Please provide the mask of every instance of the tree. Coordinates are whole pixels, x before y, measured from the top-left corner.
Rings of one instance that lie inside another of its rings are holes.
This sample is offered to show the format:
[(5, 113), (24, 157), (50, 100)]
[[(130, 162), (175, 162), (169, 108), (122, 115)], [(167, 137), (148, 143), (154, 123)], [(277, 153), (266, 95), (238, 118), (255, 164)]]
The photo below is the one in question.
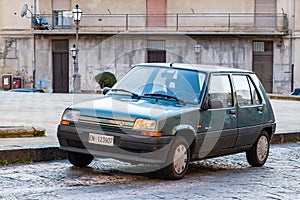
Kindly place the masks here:
[(102, 89), (105, 87), (110, 87), (110, 88), (117, 82), (116, 78), (114, 74), (110, 72), (102, 72), (98, 74), (95, 77), (96, 82), (99, 84)]

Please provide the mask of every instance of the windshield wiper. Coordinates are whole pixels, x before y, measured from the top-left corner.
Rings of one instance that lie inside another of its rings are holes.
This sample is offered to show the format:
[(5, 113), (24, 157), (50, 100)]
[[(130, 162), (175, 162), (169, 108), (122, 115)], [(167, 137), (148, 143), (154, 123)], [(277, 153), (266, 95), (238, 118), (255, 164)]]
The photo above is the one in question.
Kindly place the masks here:
[(131, 94), (132, 97), (138, 98), (141, 97), (137, 94), (127, 90), (123, 89), (113, 89), (110, 91), (117, 92), (122, 92)]
[(186, 102), (182, 100), (177, 98), (177, 97), (164, 94), (160, 94), (150, 93), (149, 94), (145, 94), (142, 96), (147, 97), (157, 97), (163, 99), (171, 99), (181, 103), (186, 104)]

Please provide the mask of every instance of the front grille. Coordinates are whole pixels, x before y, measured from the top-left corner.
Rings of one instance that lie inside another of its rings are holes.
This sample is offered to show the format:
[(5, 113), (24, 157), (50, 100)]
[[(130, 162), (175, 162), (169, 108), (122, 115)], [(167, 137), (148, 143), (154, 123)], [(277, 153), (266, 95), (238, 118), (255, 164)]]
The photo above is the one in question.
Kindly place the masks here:
[(117, 127), (124, 128), (128, 128), (132, 129), (134, 124), (135, 123), (131, 121), (121, 120), (110, 119), (104, 118), (100, 118), (85, 116), (80, 116), (79, 121), (81, 123), (91, 124), (105, 126)]
[(134, 126), (134, 122), (130, 121), (122, 120), (109, 119), (103, 118), (98, 118), (86, 116), (80, 116), (80, 118), (77, 124), (76, 125), (78, 128), (89, 129), (106, 132), (110, 132), (126, 134), (129, 133), (133, 134), (137, 131), (132, 130), (133, 126)]

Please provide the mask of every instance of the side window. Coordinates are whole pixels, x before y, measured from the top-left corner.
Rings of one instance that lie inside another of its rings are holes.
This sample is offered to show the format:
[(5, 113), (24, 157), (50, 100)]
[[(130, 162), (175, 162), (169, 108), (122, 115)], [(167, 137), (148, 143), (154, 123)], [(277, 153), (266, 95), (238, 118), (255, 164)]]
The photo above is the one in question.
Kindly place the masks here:
[(236, 93), (237, 97), (237, 101), (240, 107), (241, 106), (254, 105), (261, 104), (261, 99), (259, 96), (257, 91), (249, 77), (245, 75), (233, 75), (233, 79)]
[(53, 13), (53, 23), (56, 28), (69, 28), (71, 27), (72, 15), (72, 11), (66, 10), (54, 10)]
[(252, 103), (253, 105), (257, 105), (262, 104), (262, 102), (261, 97), (260, 97), (258, 92), (253, 83), (250, 79), (251, 78), (247, 77), (249, 81), (251, 91)]
[(223, 105), (218, 106), (220, 107), (225, 107), (223, 108), (232, 107), (233, 105), (232, 90), (230, 80), (228, 75), (213, 75), (211, 78), (208, 95), (208, 100), (214, 101), (217, 102), (221, 102), (219, 103)]

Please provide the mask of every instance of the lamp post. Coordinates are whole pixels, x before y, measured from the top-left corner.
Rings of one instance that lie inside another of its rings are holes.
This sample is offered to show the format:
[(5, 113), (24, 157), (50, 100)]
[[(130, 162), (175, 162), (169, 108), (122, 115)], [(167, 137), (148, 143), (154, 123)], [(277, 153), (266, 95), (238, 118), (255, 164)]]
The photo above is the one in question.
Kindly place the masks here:
[(197, 42), (194, 46), (194, 51), (196, 55), (196, 62), (197, 60), (196, 64), (197, 64), (201, 63), (199, 61), (199, 57), (201, 50), (201, 46), (199, 41), (197, 41)]
[(82, 11), (80, 9), (78, 4), (76, 4), (75, 7), (72, 12), (74, 20), (76, 32), (76, 38), (75, 43), (70, 50), (72, 55), (72, 57), (74, 60), (74, 65), (73, 84), (73, 92), (76, 93), (81, 93), (81, 75), (79, 74), (78, 59), (78, 51), (79, 53), (78, 44), (78, 35), (79, 25), (81, 18)]
[(70, 50), (72, 58), (73, 58), (73, 63), (75, 67), (76, 64), (77, 50), (76, 46), (74, 43)]

